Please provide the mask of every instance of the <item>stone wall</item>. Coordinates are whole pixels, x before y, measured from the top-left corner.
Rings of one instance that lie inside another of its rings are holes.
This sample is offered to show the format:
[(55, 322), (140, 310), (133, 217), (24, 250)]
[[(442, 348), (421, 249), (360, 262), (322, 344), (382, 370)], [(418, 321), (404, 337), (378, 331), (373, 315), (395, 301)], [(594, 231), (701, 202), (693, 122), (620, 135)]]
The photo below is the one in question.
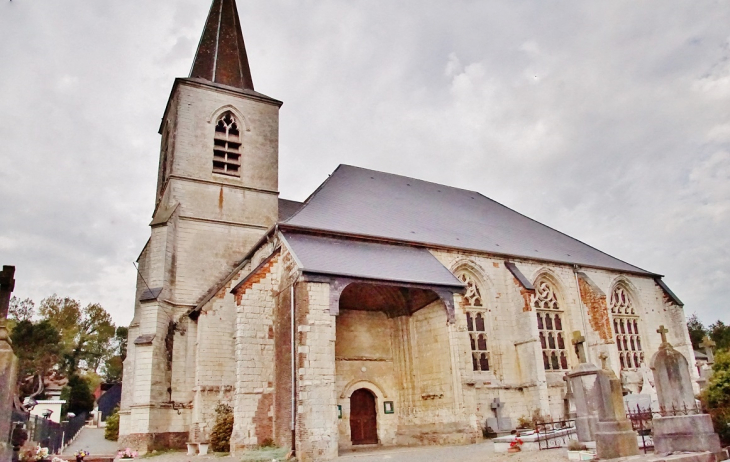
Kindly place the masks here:
[[(338, 420), (339, 446), (342, 450), (352, 448), (350, 425), (350, 397), (356, 389), (365, 388), (371, 391), (376, 398), (378, 439), (381, 445), (396, 445), (396, 432), (402, 403), (398, 399), (399, 384), (409, 380), (396, 372), (393, 355), (393, 342), (403, 343), (394, 329), (395, 321), (388, 318), (384, 312), (341, 310), (336, 319), (336, 344), (335, 342), (337, 403), (342, 409), (342, 418)], [(385, 400), (394, 402), (394, 414), (385, 414), (383, 404)]]
[[(491, 370), (487, 373), (473, 371), (470, 361), (470, 348), (464, 310), (457, 305), (456, 331), (461, 340), (456, 342), (463, 379), (464, 401), (472, 420), (483, 426), (484, 418), (495, 416), (489, 405), (495, 397), (506, 403), (503, 412), (515, 422), (520, 417), (529, 417), (536, 411), (553, 418), (562, 417), (565, 388), (561, 372), (545, 371), (542, 366), (541, 348), (537, 338), (536, 316), (530, 305), (530, 295), (504, 266), (504, 259), (486, 255), (477, 255), (460, 252), (432, 251), (435, 257), (454, 272), (467, 270), (477, 275), (481, 282), (489, 315), (487, 323)], [(548, 278), (557, 289), (560, 305), (565, 314), (563, 329), (569, 340), (573, 330), (580, 330), (587, 339), (587, 353), (590, 361), (599, 364), (598, 355), (605, 350), (609, 355), (609, 365), (619, 374), (618, 350), (615, 343), (613, 329), (613, 318), (606, 305), (613, 288), (620, 283), (627, 287), (636, 306), (640, 322), (639, 327), (647, 361), (659, 346), (660, 338), (655, 331), (661, 323), (670, 329), (669, 340), (692, 362), (693, 356), (685, 324), (683, 308), (673, 303), (651, 277), (641, 276), (604, 270), (581, 268), (593, 286), (579, 279), (570, 265), (551, 264), (528, 260), (512, 259), (523, 274), (532, 282), (541, 277)], [(570, 368), (575, 367), (579, 361), (571, 346), (567, 346)], [(633, 371), (624, 371), (624, 375), (632, 380), (640, 380), (640, 373)]]
[(296, 440), (297, 459), (303, 462), (332, 459), (338, 456), (338, 436), (337, 401), (335, 389), (335, 354), (336, 320), (330, 313), (329, 287), (328, 283), (308, 282), (299, 282), (296, 287), (296, 324), (298, 333), (297, 350), (297, 395)]
[(236, 381), (234, 415), (234, 431), (231, 440), (232, 450), (262, 444), (266, 439), (273, 440), (273, 411), (275, 371), (274, 328), (274, 312), (277, 302), (280, 272), (280, 254), (278, 251), (262, 263), (256, 271), (247, 277), (235, 295), (237, 308), (236, 313), (236, 342), (235, 347)]

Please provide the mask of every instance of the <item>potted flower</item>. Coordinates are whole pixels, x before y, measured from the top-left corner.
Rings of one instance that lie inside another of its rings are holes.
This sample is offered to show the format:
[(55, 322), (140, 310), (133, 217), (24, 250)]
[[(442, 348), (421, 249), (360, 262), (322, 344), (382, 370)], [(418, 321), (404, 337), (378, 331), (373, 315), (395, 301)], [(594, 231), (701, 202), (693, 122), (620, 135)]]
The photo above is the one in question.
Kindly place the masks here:
[(49, 455), (49, 451), (47, 447), (43, 448), (44, 447), (37, 446), (35, 449), (27, 450), (20, 454), (20, 460), (27, 461), (43, 461), (48, 460)]
[(80, 450), (74, 453), (77, 462), (83, 462), (84, 458), (88, 456), (89, 456), (89, 452), (86, 450)]
[(510, 447), (508, 449), (508, 453), (512, 453), (519, 452), (521, 451), (521, 447), (524, 443), (523, 442), (519, 437), (519, 433), (518, 432), (514, 440), (510, 443)]
[(119, 459), (124, 460), (130, 460), (137, 457), (138, 455), (137, 451), (135, 451), (130, 448), (125, 448), (124, 450), (120, 450), (117, 455)]

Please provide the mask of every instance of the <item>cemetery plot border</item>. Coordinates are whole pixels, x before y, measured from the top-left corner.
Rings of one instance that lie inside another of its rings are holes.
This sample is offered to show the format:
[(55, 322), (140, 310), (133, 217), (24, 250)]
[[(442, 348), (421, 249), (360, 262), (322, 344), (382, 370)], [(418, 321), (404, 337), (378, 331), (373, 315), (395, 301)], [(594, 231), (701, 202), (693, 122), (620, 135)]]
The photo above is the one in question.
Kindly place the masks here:
[(645, 455), (647, 453), (649, 448), (654, 449), (653, 434), (653, 419), (654, 413), (648, 409), (644, 409), (637, 405), (635, 410), (631, 409), (627, 412), (626, 416), (631, 422), (633, 430), (641, 437), (642, 442), (641, 449), (642, 447)]
[(539, 450), (555, 449), (568, 446), (570, 440), (577, 440), (577, 432), (574, 419), (567, 420), (549, 421), (536, 424), (535, 428), (537, 435), (537, 439)]
[(638, 404), (635, 409), (630, 409), (626, 415), (627, 419), (631, 421), (633, 428), (642, 439), (642, 446), (645, 454), (654, 447), (653, 436), (653, 419), (656, 417), (664, 417), (703, 414), (710, 414), (711, 416), (719, 412), (728, 412), (728, 409), (706, 409), (699, 406), (673, 406), (669, 408), (662, 407), (657, 410), (652, 410), (640, 407)]

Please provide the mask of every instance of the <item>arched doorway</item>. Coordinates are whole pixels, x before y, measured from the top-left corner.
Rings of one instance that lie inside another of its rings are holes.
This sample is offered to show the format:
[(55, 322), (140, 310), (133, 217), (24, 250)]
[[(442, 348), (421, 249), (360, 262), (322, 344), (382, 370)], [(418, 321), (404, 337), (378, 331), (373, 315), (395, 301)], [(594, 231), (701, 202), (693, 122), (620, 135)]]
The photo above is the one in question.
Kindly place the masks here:
[(350, 418), (351, 440), (353, 445), (366, 444), (378, 444), (377, 429), (377, 415), (375, 397), (369, 390), (362, 388), (354, 391), (350, 398)]

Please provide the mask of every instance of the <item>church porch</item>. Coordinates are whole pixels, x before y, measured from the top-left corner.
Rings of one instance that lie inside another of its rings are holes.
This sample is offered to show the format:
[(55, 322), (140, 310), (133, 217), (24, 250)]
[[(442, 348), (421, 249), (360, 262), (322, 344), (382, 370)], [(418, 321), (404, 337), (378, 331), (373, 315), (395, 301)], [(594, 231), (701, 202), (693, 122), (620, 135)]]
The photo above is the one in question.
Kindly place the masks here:
[[(298, 456), (318, 458), (361, 445), (405, 445), (466, 443), (474, 440), (478, 432), (466, 416), (460, 384), (460, 369), (457, 365), (454, 318), (454, 294), (463, 291), (463, 285), (426, 250), (356, 241), (286, 234), (283, 240), (301, 272), (294, 294), (297, 376), (296, 442)], [(284, 406), (284, 392), (277, 388), (277, 407)], [(277, 351), (282, 350), (279, 338), (283, 339), (286, 333), (277, 329)], [(277, 376), (277, 387), (286, 386)], [(284, 306), (280, 303), (280, 314), (284, 315)]]

